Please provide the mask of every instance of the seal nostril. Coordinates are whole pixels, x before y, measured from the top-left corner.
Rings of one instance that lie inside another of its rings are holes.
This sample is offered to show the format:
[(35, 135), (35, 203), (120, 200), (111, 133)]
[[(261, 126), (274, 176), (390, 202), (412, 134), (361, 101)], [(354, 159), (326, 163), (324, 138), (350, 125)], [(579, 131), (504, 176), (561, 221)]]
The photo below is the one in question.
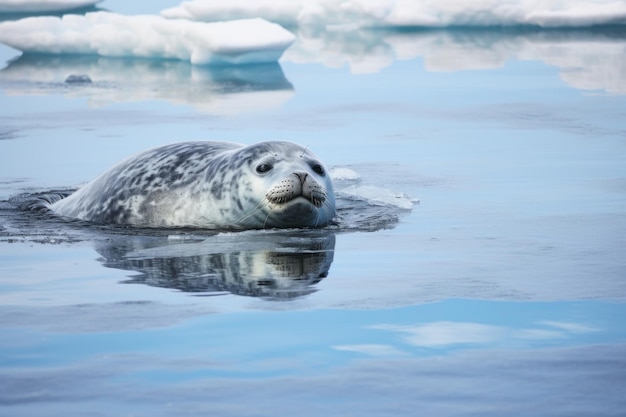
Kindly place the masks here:
[(298, 177), (302, 185), (304, 183), (308, 175), (308, 173), (300, 172), (295, 172), (294, 175)]

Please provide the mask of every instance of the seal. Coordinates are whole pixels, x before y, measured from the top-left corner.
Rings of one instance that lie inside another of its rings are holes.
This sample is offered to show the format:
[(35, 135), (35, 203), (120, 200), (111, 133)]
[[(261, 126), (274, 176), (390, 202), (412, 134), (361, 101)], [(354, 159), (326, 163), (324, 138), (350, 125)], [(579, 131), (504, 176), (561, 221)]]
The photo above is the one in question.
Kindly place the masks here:
[(67, 197), (48, 204), (48, 208), (59, 216), (102, 224), (113, 224), (140, 227), (190, 227), (216, 229), (312, 228), (328, 225), (336, 215), (333, 186), (329, 174), (320, 160), (306, 148), (290, 142), (272, 141), (247, 146), (225, 142), (199, 141), (176, 143), (148, 150), (122, 161)]

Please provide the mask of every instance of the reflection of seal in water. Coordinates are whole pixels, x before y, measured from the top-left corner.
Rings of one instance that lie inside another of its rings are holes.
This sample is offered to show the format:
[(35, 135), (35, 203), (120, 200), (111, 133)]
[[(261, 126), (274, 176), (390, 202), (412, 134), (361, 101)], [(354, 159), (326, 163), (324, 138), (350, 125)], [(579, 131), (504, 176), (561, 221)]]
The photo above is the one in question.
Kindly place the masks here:
[(124, 283), (138, 283), (158, 287), (175, 289), (200, 295), (214, 295), (225, 291), (233, 294), (276, 299), (289, 299), (305, 295), (315, 291), (314, 285), (328, 276), (334, 257), (335, 237), (331, 230), (301, 230), (297, 232), (273, 230), (235, 233), (222, 233), (203, 239), (201, 235), (181, 235), (183, 240), (152, 236), (115, 236), (95, 242), (95, 249), (101, 255), (99, 259), (105, 267), (131, 271)]
[(307, 149), (289, 142), (265, 142), (249, 146), (220, 142), (184, 142), (152, 149), (126, 159), (68, 197), (49, 205), (52, 212), (65, 217), (107, 224), (120, 224), (144, 227), (181, 227), (228, 228), (319, 227), (328, 224), (335, 215), (334, 193), (330, 177), (321, 162)]

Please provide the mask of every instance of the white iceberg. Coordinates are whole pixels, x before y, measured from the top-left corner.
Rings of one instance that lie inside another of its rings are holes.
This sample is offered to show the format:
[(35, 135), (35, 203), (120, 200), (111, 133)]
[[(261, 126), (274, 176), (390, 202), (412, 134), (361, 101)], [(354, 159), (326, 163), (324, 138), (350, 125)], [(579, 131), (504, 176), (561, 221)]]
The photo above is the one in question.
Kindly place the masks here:
[(66, 15), (62, 17), (34, 17), (0, 23), (0, 42), (27, 53), (75, 55), (96, 55), (110, 57), (129, 57), (174, 59), (186, 61), (199, 65), (224, 64), (242, 64), (276, 62), (295, 39), (294, 35), (277, 24), (260, 19), (246, 19), (226, 22), (206, 23), (181, 20), (170, 20), (154, 15), (128, 16), (107, 12), (95, 12), (84, 15)]
[(329, 28), (336, 27), (435, 27), (462, 26), (506, 26), (529, 25), (544, 27), (582, 27), (605, 24), (626, 23), (626, 2), (619, 0), (458, 0), (295, 0), (231, 0), (227, 2), (212, 0), (190, 0), (161, 12), (162, 16), (170, 18), (181, 18), (205, 21), (259, 17), (290, 26), (318, 25)]
[(58, 12), (77, 9), (92, 6), (103, 1), (104, 0), (0, 0), (0, 13), (39, 13)]

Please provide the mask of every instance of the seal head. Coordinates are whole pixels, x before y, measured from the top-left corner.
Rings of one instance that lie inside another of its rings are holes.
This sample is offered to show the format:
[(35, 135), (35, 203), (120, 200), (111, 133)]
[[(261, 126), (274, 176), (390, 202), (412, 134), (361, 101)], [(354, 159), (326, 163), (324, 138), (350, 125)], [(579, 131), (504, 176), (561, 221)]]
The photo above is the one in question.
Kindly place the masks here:
[(332, 183), (326, 169), (318, 158), (306, 148), (290, 142), (273, 141), (247, 146), (222, 142), (183, 142), (152, 149), (126, 159), (66, 198), (51, 204), (49, 208), (58, 215), (103, 224), (118, 224), (142, 227), (192, 227), (226, 229), (321, 227), (327, 225), (335, 216), (335, 201)]

